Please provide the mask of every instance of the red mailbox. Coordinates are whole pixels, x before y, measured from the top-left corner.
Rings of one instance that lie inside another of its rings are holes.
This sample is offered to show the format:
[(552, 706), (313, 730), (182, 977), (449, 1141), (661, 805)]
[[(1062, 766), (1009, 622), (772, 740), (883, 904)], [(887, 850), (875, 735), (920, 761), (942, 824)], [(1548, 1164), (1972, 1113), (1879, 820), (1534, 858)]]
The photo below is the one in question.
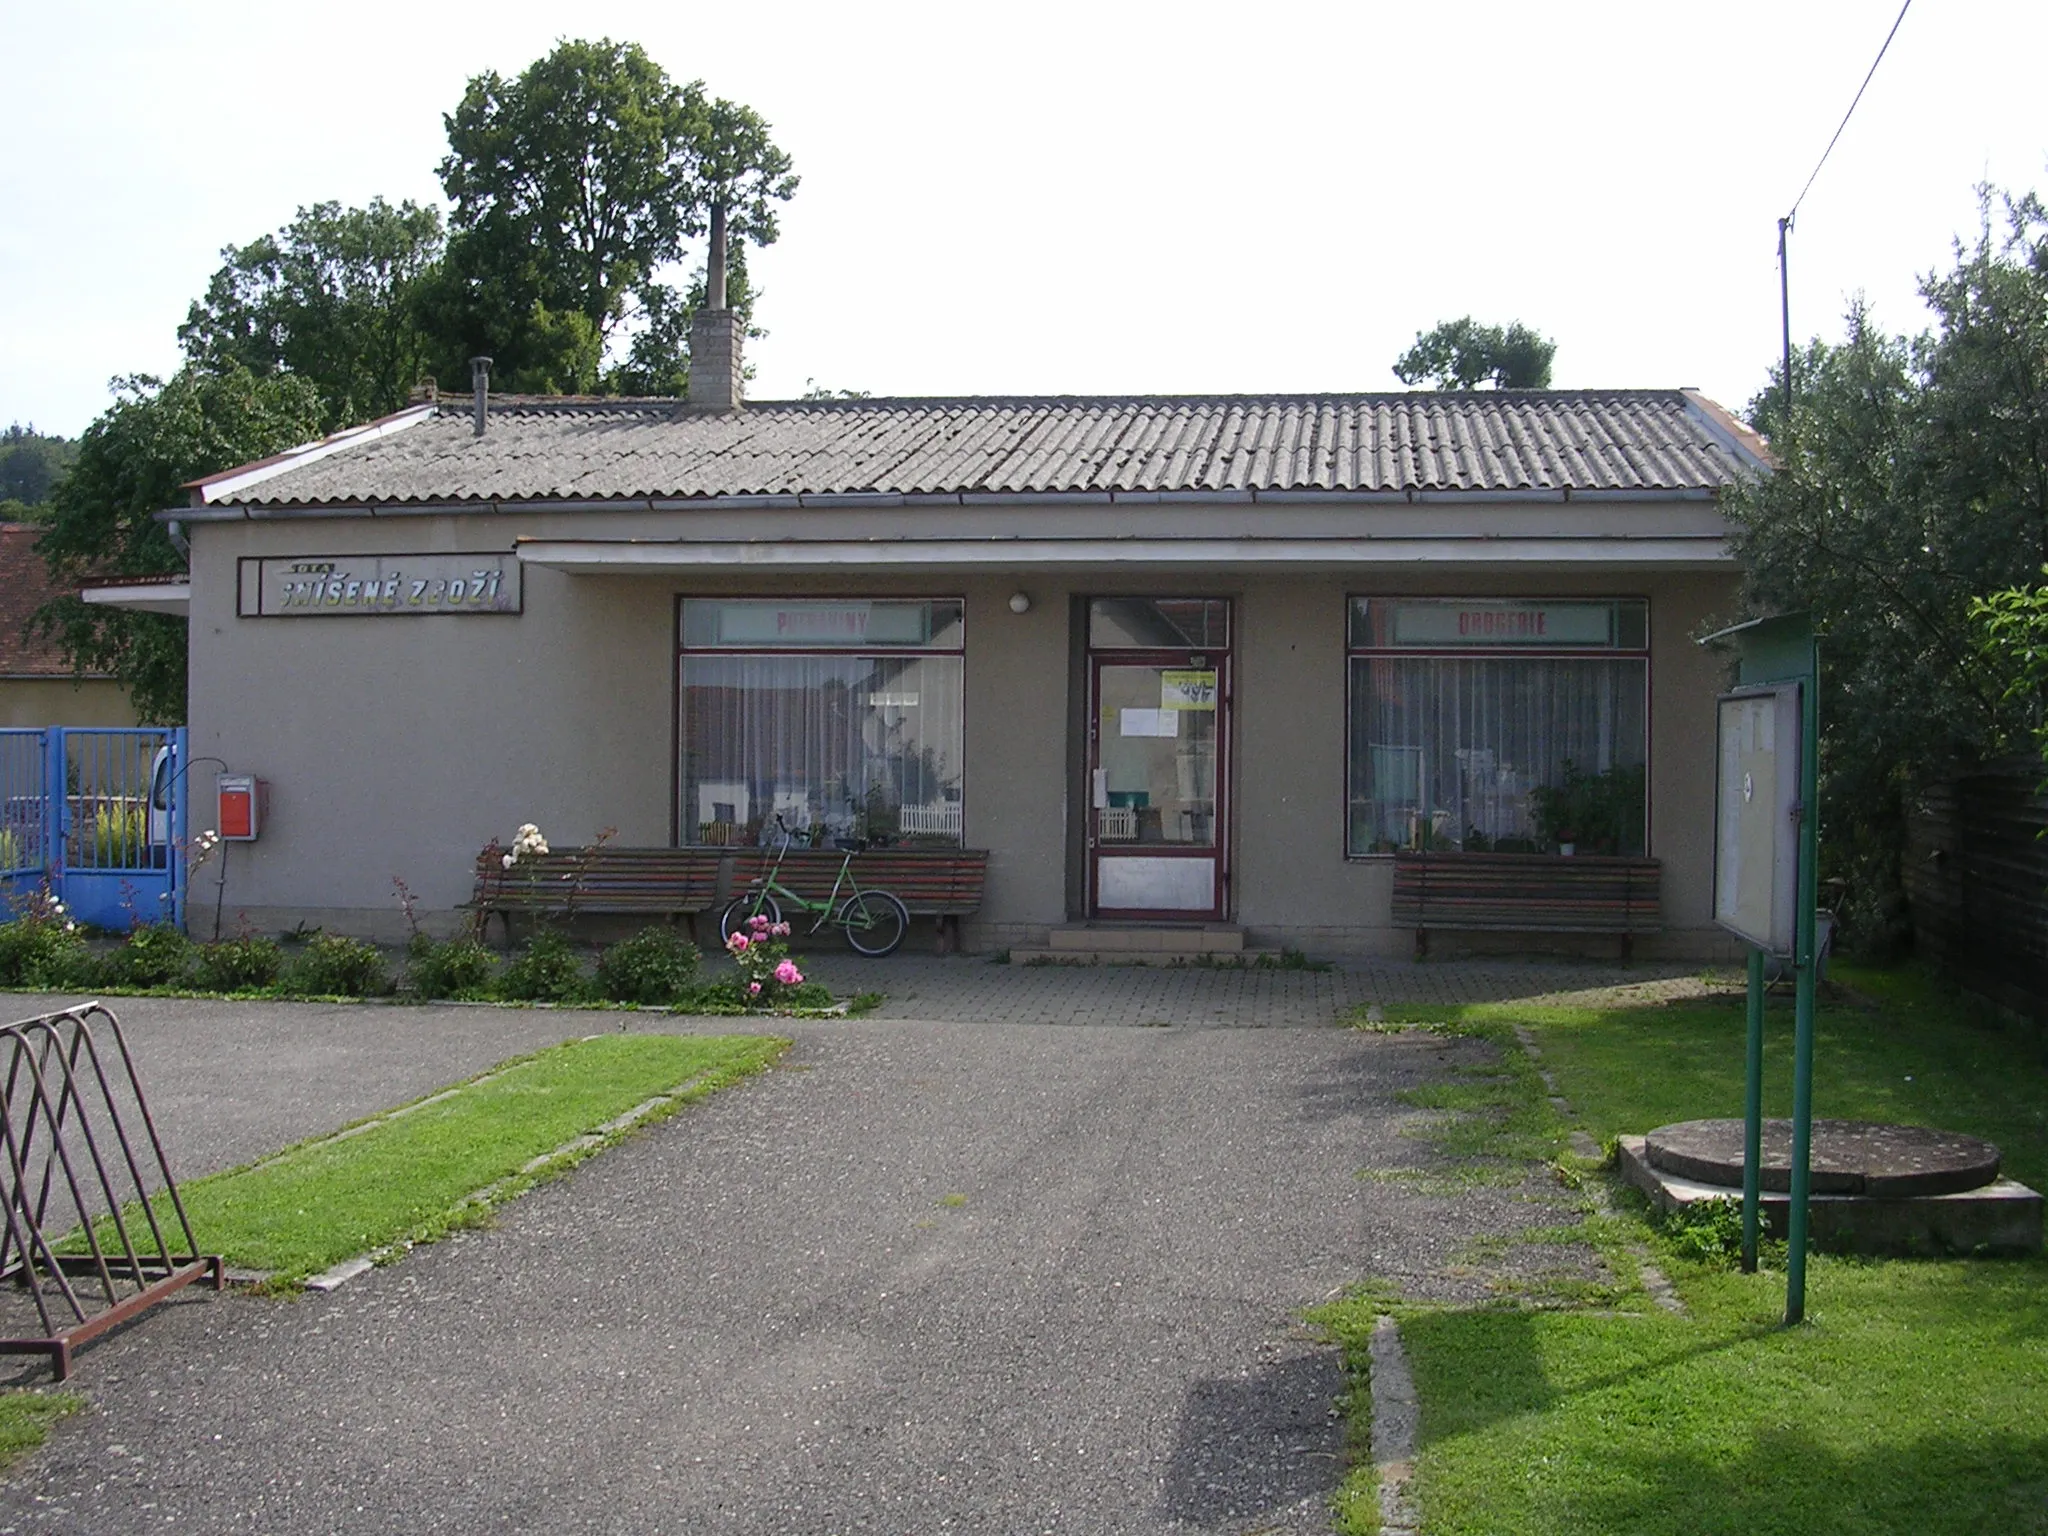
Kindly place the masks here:
[(232, 841), (256, 841), (260, 832), (267, 786), (253, 775), (226, 773), (217, 778), (218, 806), (217, 829), (222, 839)]

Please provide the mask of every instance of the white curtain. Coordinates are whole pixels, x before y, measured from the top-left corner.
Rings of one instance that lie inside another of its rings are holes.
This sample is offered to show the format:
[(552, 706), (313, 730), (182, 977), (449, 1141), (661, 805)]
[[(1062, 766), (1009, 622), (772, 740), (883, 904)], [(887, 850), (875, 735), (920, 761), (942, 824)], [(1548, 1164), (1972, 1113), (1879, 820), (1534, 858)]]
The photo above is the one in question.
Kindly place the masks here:
[(1359, 854), (1418, 847), (1536, 845), (1529, 791), (1561, 780), (1567, 760), (1587, 775), (1646, 764), (1646, 661), (1637, 659), (1353, 657), (1350, 690), (1351, 762), (1349, 852)]
[(777, 816), (794, 832), (959, 843), (962, 829), (962, 664), (960, 656), (857, 656), (689, 654), (681, 662), (682, 840), (687, 843), (773, 841)]

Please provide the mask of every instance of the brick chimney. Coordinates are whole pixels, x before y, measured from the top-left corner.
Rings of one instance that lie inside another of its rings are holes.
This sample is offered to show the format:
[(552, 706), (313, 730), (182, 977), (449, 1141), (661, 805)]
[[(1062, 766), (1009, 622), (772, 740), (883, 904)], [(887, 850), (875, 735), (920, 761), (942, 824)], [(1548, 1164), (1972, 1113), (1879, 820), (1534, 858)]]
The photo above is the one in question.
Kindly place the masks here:
[(692, 318), (687, 406), (692, 411), (730, 412), (742, 409), (742, 318), (727, 305), (727, 254), (726, 211), (723, 205), (714, 204), (711, 211), (710, 246), (707, 262), (706, 304)]

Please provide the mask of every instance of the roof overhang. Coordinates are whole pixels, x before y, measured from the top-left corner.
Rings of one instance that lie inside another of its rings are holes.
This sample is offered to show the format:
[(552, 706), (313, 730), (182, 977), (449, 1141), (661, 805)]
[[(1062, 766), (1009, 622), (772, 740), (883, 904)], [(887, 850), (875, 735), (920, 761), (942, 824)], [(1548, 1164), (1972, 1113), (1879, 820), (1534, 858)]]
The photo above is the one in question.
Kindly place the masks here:
[(182, 618), (189, 617), (191, 582), (188, 576), (163, 581), (120, 583), (82, 589), (80, 596), (89, 605), (141, 612), (173, 615)]
[(1434, 564), (1729, 570), (1736, 564), (1725, 536), (1672, 537), (1266, 538), (879, 539), (754, 542), (731, 540), (571, 540), (522, 538), (514, 546), (521, 563), (578, 575), (680, 575), (710, 570), (845, 571), (851, 568), (948, 570), (1184, 567), (1280, 570)]
[[(436, 408), (432, 403), (420, 403), (362, 425), (355, 426), (273, 456), (186, 483), (198, 507), (214, 504), (247, 492), (266, 481), (349, 448), (401, 432), (432, 418)], [(174, 517), (181, 515), (177, 510), (159, 516)]]

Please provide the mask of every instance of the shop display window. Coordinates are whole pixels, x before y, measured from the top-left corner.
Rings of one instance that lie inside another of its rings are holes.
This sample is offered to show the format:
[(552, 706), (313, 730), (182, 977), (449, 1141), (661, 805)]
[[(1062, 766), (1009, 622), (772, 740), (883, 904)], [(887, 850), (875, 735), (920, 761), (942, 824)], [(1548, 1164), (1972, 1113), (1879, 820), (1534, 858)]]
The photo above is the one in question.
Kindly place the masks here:
[(778, 821), (799, 843), (824, 846), (855, 838), (879, 846), (959, 846), (963, 837), (963, 606), (959, 600), (851, 599), (684, 599), (679, 670), (680, 824), (682, 842), (715, 845), (770, 843), (779, 839)]
[(1414, 850), (1641, 854), (1647, 845), (1648, 604), (1640, 599), (1549, 600), (1356, 597), (1349, 604), (1347, 854), (1358, 856)]

